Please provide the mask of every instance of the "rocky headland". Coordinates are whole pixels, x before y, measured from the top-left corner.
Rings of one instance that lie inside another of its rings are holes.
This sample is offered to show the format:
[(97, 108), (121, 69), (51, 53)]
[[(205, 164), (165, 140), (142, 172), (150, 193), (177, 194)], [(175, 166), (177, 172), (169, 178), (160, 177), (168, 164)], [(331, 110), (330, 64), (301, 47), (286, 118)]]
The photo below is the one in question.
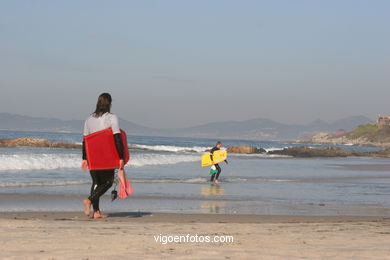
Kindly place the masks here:
[(28, 138), (22, 137), (24, 138), (6, 139), (0, 139), (0, 147), (40, 147), (61, 148), (81, 148), (80, 144), (71, 143), (67, 142), (52, 142), (46, 139), (38, 138)]
[(361, 152), (349, 150), (339, 149), (333, 147), (323, 148), (312, 148), (305, 146), (300, 146), (298, 147), (290, 147), (279, 150), (269, 151), (268, 154), (275, 155), (280, 155), (296, 157), (302, 158), (321, 157), (338, 157), (359, 156), (367, 156), (367, 154)]
[(339, 144), (343, 144), (363, 146), (373, 146), (377, 147), (390, 148), (390, 126), (379, 126), (376, 124), (366, 124), (358, 126), (355, 130), (346, 133), (342, 135), (334, 135), (326, 133), (319, 133), (309, 138), (298, 140), (298, 143), (315, 144), (328, 144), (332, 145)]
[(277, 155), (288, 156), (298, 158), (308, 158), (331, 157), (349, 157), (353, 156), (358, 157), (375, 157), (390, 158), (390, 148), (384, 149), (378, 151), (372, 152), (361, 152), (353, 150), (349, 150), (336, 148), (331, 146), (326, 148), (314, 148), (306, 146), (300, 146), (290, 147), (279, 150), (272, 150), (267, 152), (265, 149), (248, 146), (231, 146), (227, 148), (228, 153), (243, 154), (260, 154)]

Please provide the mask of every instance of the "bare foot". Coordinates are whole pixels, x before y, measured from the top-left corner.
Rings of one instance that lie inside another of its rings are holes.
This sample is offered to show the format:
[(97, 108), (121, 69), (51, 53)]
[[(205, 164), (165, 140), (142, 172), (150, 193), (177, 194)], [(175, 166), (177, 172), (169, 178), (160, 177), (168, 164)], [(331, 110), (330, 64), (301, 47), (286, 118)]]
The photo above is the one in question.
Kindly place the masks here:
[(94, 219), (107, 218), (107, 216), (100, 213), (102, 212), (98, 211), (95, 211), (93, 217)]
[(91, 206), (91, 201), (88, 199), (87, 199), (83, 201), (83, 203), (85, 207), (85, 212), (84, 210), (85, 215), (89, 216), (91, 212), (90, 208)]
[(215, 184), (220, 184), (221, 182), (219, 180), (215, 180)]

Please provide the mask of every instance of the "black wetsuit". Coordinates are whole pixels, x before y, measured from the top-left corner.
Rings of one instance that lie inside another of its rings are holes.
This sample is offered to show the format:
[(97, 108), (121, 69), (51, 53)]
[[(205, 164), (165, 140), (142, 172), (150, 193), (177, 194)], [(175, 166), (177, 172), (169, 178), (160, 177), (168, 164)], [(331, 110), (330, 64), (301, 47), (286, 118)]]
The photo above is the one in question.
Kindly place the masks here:
[[(219, 164), (214, 164), (217, 170), (217, 172), (213, 174), (212, 175), (210, 179), (210, 182), (213, 182), (214, 180), (218, 180), (219, 176), (221, 172), (221, 166), (220, 168)], [(215, 146), (216, 147), (213, 147), (210, 151), (210, 156), (212, 162), (213, 160), (213, 153), (218, 150), (220, 150), (220, 148), (219, 148)], [(224, 161), (227, 163), (227, 160)]]
[[(99, 202), (100, 198), (113, 184), (114, 179), (115, 169), (110, 169), (106, 170), (91, 170), (90, 173), (92, 179), (92, 183), (90, 195), (88, 199), (90, 200), (93, 206), (94, 211), (99, 211)], [(120, 159), (124, 160), (124, 147), (120, 133), (116, 133), (118, 134), (113, 135), (115, 142), (116, 146)], [(83, 140), (83, 160), (87, 160), (86, 152), (85, 147), (85, 143)]]

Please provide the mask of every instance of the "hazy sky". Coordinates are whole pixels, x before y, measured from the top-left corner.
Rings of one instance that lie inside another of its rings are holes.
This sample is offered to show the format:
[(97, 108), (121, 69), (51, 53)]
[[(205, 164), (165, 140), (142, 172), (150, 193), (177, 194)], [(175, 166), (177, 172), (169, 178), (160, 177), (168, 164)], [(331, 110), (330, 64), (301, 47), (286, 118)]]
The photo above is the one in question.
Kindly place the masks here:
[(67, 119), (84, 119), (94, 108), (97, 97), (101, 92), (110, 92), (114, 100), (112, 111), (124, 118), (143, 125), (155, 127), (185, 127), (213, 121), (240, 120), (263, 117), (287, 123), (305, 123), (319, 118), (330, 121), (352, 115), (365, 115), (373, 118), (379, 113), (390, 114), (390, 1), (365, 0), (250, 1), (207, 0), (179, 1), (58, 1), (0, 0), (0, 112)]

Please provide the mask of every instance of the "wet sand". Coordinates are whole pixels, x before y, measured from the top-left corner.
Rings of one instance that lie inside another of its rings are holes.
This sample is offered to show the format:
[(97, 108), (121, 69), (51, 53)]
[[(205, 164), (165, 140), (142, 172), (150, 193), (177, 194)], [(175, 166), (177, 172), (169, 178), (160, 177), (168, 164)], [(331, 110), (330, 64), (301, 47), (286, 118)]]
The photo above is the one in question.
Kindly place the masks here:
[(362, 165), (358, 164), (337, 164), (333, 166), (336, 166), (346, 170), (361, 171), (379, 171), (377, 172), (386, 171), (390, 171), (390, 164), (366, 164)]
[[(111, 212), (106, 213), (109, 218), (96, 220), (102, 222), (126, 222), (130, 221), (134, 223), (250, 223), (257, 224), (280, 223), (310, 223), (365, 222), (390, 222), (390, 217), (362, 216), (295, 216), (273, 215), (252, 215), (230, 214), (191, 214), (169, 213), (135, 212)], [(95, 221), (84, 215), (80, 212), (34, 212), (2, 212), (0, 216), (0, 220), (24, 220), (57, 221)]]
[[(372, 204), (337, 204), (315, 203), (299, 203), (278, 201), (238, 200), (222, 198), (202, 198), (200, 197), (192, 198), (153, 196), (140, 196), (132, 195), (130, 199), (111, 202), (109, 195), (104, 195), (101, 201), (103, 211), (119, 212), (152, 211), (155, 213), (165, 212), (166, 213), (175, 213), (208, 214), (212, 213), (232, 215), (240, 214), (243, 215), (260, 215), (265, 216), (269, 215), (294, 216), (374, 216), (390, 216), (390, 207), (386, 205)], [(83, 207), (81, 201), (86, 197), (81, 195), (39, 194), (0, 194), (1, 211), (6, 212), (13, 212), (18, 211), (22, 212), (37, 211), (63, 212), (75, 212), (79, 210)]]
[[(0, 259), (168, 259), (299, 259), (303, 258), (314, 259), (390, 259), (390, 217), (355, 217), (339, 216), (335, 217), (236, 215), (210, 214), (189, 214), (134, 212), (111, 213), (109, 219), (99, 220), (92, 220), (78, 212), (12, 212), (0, 214), (0, 238), (1, 244)], [(170, 243), (164, 244), (155, 241), (155, 236), (163, 235), (187, 235), (196, 236), (233, 236), (233, 243)]]

